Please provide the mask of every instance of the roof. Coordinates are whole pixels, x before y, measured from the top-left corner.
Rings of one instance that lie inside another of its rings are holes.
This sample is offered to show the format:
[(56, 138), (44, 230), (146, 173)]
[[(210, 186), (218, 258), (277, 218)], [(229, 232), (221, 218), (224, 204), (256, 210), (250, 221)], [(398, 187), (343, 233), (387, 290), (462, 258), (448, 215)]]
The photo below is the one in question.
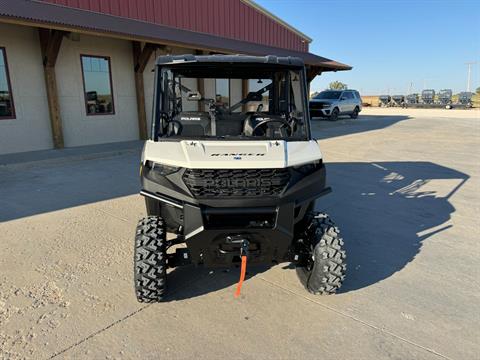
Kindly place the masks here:
[(304, 35), (267, 11), (249, 0), (100, 0), (35, 0), (37, 1), (109, 15), (192, 31), (205, 33), (222, 37), (252, 42), (296, 51), (309, 52), (309, 42)]
[(266, 9), (258, 4), (254, 1), (250, 0), (240, 0), (243, 2), (251, 6), (262, 13), (269, 17), (276, 22), (281, 24), (287, 28), (303, 38), (308, 42), (311, 43), (312, 39), (308, 36), (289, 24)]
[(70, 31), (128, 39), (203, 50), (227, 53), (237, 53), (255, 55), (261, 55), (274, 54), (278, 56), (300, 57), (306, 64), (317, 68), (321, 71), (351, 70), (350, 66), (311, 53), (297, 51), (262, 45), (260, 44), (181, 29), (115, 16), (29, 0), (0, 0), (0, 21)]
[(200, 63), (243, 63), (262, 64), (281, 65), (301, 67), (305, 64), (302, 59), (294, 57), (279, 57), (271, 55), (263, 56), (232, 55), (192, 55), (188, 54), (186, 55), (175, 55), (159, 56), (156, 61), (156, 64), (159, 65), (191, 63), (195, 62)]

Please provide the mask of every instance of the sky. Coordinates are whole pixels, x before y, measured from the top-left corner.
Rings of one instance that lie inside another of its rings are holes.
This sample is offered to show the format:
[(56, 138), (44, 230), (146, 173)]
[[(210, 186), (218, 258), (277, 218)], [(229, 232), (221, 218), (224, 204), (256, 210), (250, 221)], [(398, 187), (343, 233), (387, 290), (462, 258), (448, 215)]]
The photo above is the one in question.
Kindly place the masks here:
[(346, 83), (350, 88), (359, 90), (363, 95), (396, 94), (404, 94), (410, 92), (421, 92), (424, 86), (438, 90), (448, 88), (453, 89), (454, 93), (467, 90), (467, 69), (466, 62), (476, 61), (471, 70), (471, 91), (480, 86), (480, 0), (446, 1), (439, 1), (345, 0), (256, 0), (257, 3), (313, 39), (310, 45), (310, 52), (353, 66), (353, 70), (342, 72), (327, 72), (318, 77), (312, 82), (311, 91), (325, 90), (330, 82), (337, 80)]

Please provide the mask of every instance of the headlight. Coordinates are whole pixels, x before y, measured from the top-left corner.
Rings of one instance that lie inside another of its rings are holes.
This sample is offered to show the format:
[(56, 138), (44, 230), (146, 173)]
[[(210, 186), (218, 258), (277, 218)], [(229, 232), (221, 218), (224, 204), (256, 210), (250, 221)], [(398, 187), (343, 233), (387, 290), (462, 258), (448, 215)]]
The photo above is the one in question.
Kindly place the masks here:
[(321, 159), (310, 163), (299, 166), (294, 166), (294, 170), (295, 170), (305, 175), (312, 173), (318, 169), (322, 166), (322, 161)]
[(166, 176), (172, 174), (176, 172), (181, 168), (179, 167), (171, 166), (163, 164), (150, 161), (146, 161), (146, 167), (153, 171), (157, 174), (162, 176)]

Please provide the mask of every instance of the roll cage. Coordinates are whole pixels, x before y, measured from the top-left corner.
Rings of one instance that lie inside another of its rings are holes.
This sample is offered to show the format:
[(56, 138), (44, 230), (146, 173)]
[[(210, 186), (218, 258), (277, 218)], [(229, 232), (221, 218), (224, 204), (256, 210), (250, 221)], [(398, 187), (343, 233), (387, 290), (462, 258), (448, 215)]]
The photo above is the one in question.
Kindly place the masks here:
[[(305, 141), (311, 139), (305, 70), (301, 60), (289, 58), (234, 56), (217, 56), (193, 56), (187, 59), (183, 56), (178, 57), (168, 56), (159, 58), (155, 71), (155, 92), (151, 139), (157, 141), (172, 140), (182, 138), (194, 138), (235, 139), (244, 140), (279, 139), (293, 141)], [(240, 79), (244, 80), (267, 79), (271, 82), (257, 90), (243, 93), (242, 98), (227, 107), (220, 107), (215, 100), (197, 92), (182, 83), (183, 78), (196, 79)], [(204, 132), (186, 135), (173, 132), (169, 126), (174, 122), (179, 123), (185, 120), (196, 119), (196, 115), (201, 115), (200, 107), (206, 108), (209, 117), (222, 124), (236, 118), (243, 123), (242, 132), (218, 133), (206, 127)], [(183, 93), (202, 104), (198, 109), (188, 112), (188, 118), (183, 108), (185, 99), (175, 91)], [(264, 100), (268, 93), (268, 111), (263, 112), (260, 106), (255, 110), (245, 110), (247, 104)], [(252, 128), (262, 127), (263, 133), (247, 133), (245, 122), (253, 122)], [(289, 59), (274, 62), (269, 60), (273, 59)]]

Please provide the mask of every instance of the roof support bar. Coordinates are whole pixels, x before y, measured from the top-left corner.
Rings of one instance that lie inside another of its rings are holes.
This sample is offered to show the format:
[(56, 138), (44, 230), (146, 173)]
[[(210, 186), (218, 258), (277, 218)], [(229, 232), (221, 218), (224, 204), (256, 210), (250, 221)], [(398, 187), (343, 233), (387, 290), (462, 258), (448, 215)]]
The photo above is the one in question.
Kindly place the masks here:
[[(202, 95), (200, 96), (205, 97), (205, 85), (204, 78), (197, 78), (197, 91)], [(198, 102), (199, 111), (205, 111), (205, 103), (201, 101)], [(202, 55), (205, 53), (201, 50), (196, 50), (195, 53), (197, 55)]]
[(134, 70), (137, 106), (137, 111), (139, 134), (139, 138), (142, 140), (146, 140), (148, 136), (146, 114), (144, 83), (143, 74), (150, 58), (155, 50), (163, 47), (162, 45), (147, 43), (143, 47), (140, 41), (132, 41), (133, 56), (134, 64)]
[[(249, 86), (248, 79), (242, 79), (242, 99), (246, 99), (248, 94)], [(246, 112), (247, 110), (247, 105), (245, 104), (243, 104), (243, 108), (242, 111)]]
[(57, 84), (55, 70), (55, 66), (60, 49), (63, 37), (66, 33), (62, 31), (39, 28), (39, 34), (41, 50), (43, 62), (45, 80), (48, 105), (49, 109), (52, 135), (54, 148), (59, 149), (64, 147), (64, 141), (58, 94)]

